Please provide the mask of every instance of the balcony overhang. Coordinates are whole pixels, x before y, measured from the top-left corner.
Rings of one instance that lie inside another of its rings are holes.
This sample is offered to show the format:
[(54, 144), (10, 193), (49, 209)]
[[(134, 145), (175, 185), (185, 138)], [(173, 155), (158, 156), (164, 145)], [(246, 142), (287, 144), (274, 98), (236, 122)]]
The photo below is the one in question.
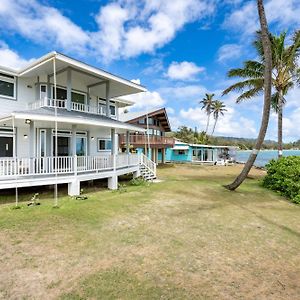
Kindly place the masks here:
[(44, 75), (53, 76), (53, 61), (55, 58), (56, 66), (56, 74), (61, 77), (62, 80), (66, 80), (66, 70), (71, 69), (75, 77), (87, 86), (90, 86), (91, 91), (98, 96), (105, 98), (106, 94), (106, 82), (109, 82), (110, 86), (110, 98), (118, 97), (138, 93), (147, 91), (145, 87), (105, 71), (69, 57), (60, 53), (52, 52), (37, 60), (18, 72), (18, 77), (32, 77)]
[(9, 116), (4, 117), (0, 119), (0, 123), (9, 122), (14, 118), (16, 120), (24, 120), (28, 119), (34, 121), (54, 122), (63, 123), (83, 125), (90, 126), (97, 126), (109, 128), (113, 128), (117, 129), (117, 133), (133, 132), (137, 132), (144, 133), (145, 131), (143, 128), (129, 124), (125, 123), (112, 119), (105, 116), (97, 115), (93, 115), (85, 113), (60, 109), (56, 109), (47, 107), (43, 107), (38, 109), (25, 111), (18, 111), (14, 112)]

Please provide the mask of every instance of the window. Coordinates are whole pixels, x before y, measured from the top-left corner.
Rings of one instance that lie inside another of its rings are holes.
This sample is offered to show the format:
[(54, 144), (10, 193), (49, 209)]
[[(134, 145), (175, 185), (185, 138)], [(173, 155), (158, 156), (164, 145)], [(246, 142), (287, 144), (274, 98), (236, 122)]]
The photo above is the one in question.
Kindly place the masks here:
[(16, 80), (14, 76), (9, 75), (1, 73), (0, 74), (0, 96), (3, 96), (9, 98), (15, 98), (15, 92)]
[(40, 146), (39, 144), (40, 148), (40, 157), (45, 157), (46, 155), (46, 131), (45, 129), (41, 129), (40, 132)]
[(138, 124), (145, 124), (146, 122), (144, 118), (143, 119), (139, 119), (138, 122)]
[(149, 125), (153, 125), (153, 118), (148, 118), (148, 123)]
[(104, 151), (111, 150), (112, 146), (111, 141), (110, 139), (98, 139), (98, 151)]
[(86, 137), (76, 137), (76, 155), (79, 156), (85, 156), (86, 154), (87, 145), (86, 141), (87, 141)]
[(184, 155), (185, 153), (185, 151), (183, 150), (178, 150), (178, 155)]
[(115, 106), (111, 105), (110, 106), (110, 114), (113, 116), (117, 115), (116, 114), (116, 110)]
[(85, 104), (85, 94), (74, 92), (72, 92), (71, 95), (71, 101), (76, 103)]
[[(63, 88), (58, 88), (57, 86), (56, 91), (56, 99), (63, 100), (67, 99), (67, 90)], [(52, 92), (53, 100), (55, 97), (55, 92), (54, 94), (55, 90), (53, 86)]]

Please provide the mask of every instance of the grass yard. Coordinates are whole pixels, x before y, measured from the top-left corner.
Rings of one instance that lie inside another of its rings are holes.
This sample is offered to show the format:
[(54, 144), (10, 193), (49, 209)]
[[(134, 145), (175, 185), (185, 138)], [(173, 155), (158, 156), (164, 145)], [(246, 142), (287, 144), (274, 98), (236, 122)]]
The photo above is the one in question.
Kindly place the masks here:
[[(300, 207), (290, 203), (278, 195), (260, 187), (259, 182), (262, 171), (254, 170), (246, 183), (237, 192), (228, 192), (221, 184), (229, 183), (242, 166), (224, 167), (178, 165), (159, 168), (159, 177), (164, 181), (147, 186), (129, 186), (123, 193), (104, 190), (96, 192), (92, 189), (88, 190), (89, 199), (84, 201), (75, 200), (63, 195), (59, 201), (60, 209), (53, 209), (49, 192), (42, 195), (41, 206), (28, 207), (22, 202), (22, 209), (12, 210), (12, 204), (4, 203), (0, 205), (0, 298), (10, 299), (192, 299), (300, 299)], [(7, 196), (2, 196), (2, 202), (7, 201)]]

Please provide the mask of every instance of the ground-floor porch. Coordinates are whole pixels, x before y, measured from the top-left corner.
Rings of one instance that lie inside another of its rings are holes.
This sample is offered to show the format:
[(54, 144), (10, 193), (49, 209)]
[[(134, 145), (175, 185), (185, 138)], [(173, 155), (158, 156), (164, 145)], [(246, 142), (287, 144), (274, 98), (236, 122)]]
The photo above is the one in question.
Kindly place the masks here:
[(118, 189), (118, 176), (129, 173), (133, 173), (134, 177), (140, 176), (140, 166), (144, 164), (143, 159), (139, 154), (120, 154), (113, 156), (113, 155), (73, 157), (52, 157), (17, 159), (19, 158), (0, 158), (0, 189), (4, 189), (55, 184), (68, 184), (68, 191), (69, 195), (80, 195), (80, 182), (85, 181), (108, 178), (108, 189)]
[(92, 118), (83, 113), (65, 112), (59, 119), (53, 110), (43, 109), (37, 114), (33, 111), (22, 115), (18, 114), (3, 120), (0, 125), (0, 189), (16, 187), (69, 183), (69, 195), (79, 194), (81, 181), (103, 178), (108, 178), (108, 187), (112, 189), (118, 189), (118, 175), (134, 172), (137, 177), (140, 173), (148, 178), (155, 178), (155, 165), (145, 157), (138, 154), (130, 153), (128, 143), (125, 153), (121, 153), (118, 138), (120, 133), (129, 135), (131, 131), (142, 130), (137, 127), (104, 117), (97, 116)]

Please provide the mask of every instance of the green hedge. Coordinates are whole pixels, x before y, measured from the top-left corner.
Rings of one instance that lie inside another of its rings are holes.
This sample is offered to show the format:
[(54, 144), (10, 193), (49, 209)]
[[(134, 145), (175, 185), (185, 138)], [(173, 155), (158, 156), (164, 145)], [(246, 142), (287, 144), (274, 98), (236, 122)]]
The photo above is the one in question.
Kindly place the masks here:
[(300, 156), (289, 156), (287, 157), (283, 157), (277, 160), (271, 160), (266, 166), (267, 174), (263, 180), (263, 186), (264, 186), (272, 190), (276, 191), (290, 199), (294, 202), (300, 204)]

